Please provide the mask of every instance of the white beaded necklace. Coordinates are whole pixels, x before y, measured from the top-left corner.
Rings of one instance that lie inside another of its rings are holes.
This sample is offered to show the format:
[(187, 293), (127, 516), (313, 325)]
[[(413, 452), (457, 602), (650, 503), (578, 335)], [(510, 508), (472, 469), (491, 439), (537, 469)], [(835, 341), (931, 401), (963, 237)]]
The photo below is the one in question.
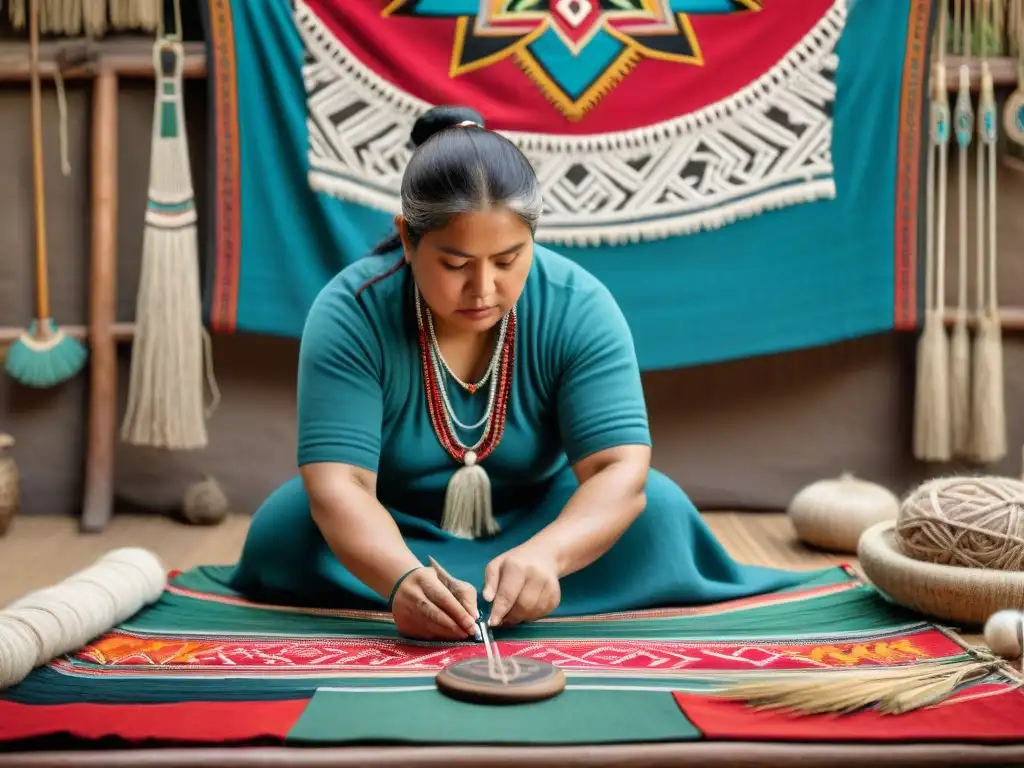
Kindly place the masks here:
[[(452, 372), (441, 351), (435, 333), (431, 310), (423, 305), (418, 287), (414, 294), (417, 317), (425, 317), (430, 341), (430, 355), (434, 364), (435, 376), (444, 406), (444, 417), (454, 438), (464, 449), (473, 450), (478, 447), (486, 435), (492, 419), (498, 381), (497, 371), (505, 341), (509, 316), (515, 313), (515, 307), (502, 318), (494, 349), (485, 373), (477, 385), (468, 385)], [(464, 424), (456, 415), (449, 397), (444, 375), (442, 369), (471, 394), (490, 379), (488, 402), (483, 416), (474, 424)], [(484, 426), (481, 436), (474, 445), (470, 446), (462, 442), (451, 427), (453, 423), (464, 430), (473, 430)]]

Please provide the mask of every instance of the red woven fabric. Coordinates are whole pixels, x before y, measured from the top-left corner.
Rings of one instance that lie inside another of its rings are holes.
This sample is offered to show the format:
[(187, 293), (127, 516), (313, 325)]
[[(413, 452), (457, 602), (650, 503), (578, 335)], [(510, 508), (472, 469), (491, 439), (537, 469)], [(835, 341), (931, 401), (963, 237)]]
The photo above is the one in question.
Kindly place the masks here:
[(982, 698), (951, 700), (940, 706), (914, 711), (901, 715), (884, 715), (870, 710), (844, 715), (799, 716), (777, 712), (758, 711), (740, 702), (727, 701), (703, 695), (675, 692), (674, 696), (683, 713), (709, 740), (740, 740), (848, 742), (886, 742), (925, 741), (997, 743), (1024, 739), (1024, 692), (1010, 690), (1007, 686), (987, 685), (970, 689), (969, 695), (1002, 689), (1003, 693)]
[(307, 706), (307, 699), (281, 701), (235, 702), (191, 702), (167, 704), (90, 704), (32, 705), (0, 701), (0, 743), (47, 736), (66, 735), (89, 741), (111, 737), (130, 742), (157, 741), (193, 744), (219, 744), (271, 739), (281, 742)]

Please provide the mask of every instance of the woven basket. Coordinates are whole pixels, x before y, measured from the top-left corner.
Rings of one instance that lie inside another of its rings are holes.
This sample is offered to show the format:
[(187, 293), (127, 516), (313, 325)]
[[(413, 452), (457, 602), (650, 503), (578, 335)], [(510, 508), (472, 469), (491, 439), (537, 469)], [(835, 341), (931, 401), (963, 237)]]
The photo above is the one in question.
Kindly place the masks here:
[(1024, 609), (1024, 572), (982, 569), (943, 565), (916, 560), (905, 555), (898, 548), (894, 535), (895, 521), (883, 521), (867, 529), (861, 537), (857, 553), (861, 567), (869, 580), (897, 604), (935, 618), (964, 625), (983, 625), (992, 614), (1001, 609)]

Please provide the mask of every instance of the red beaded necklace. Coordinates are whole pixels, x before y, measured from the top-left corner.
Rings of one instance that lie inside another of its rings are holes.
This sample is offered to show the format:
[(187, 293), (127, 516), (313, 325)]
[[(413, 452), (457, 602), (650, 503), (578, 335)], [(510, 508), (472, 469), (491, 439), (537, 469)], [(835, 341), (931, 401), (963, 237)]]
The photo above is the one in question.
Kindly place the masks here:
[(485, 432), (478, 444), (472, 447), (464, 445), (455, 434), (445, 399), (438, 385), (438, 371), (427, 329), (422, 316), (423, 310), (417, 312), (419, 346), (428, 411), (433, 428), (442, 446), (453, 459), (460, 463), (474, 464), (486, 458), (497, 446), (503, 434), (506, 422), (508, 400), (511, 389), (517, 322), (514, 308), (508, 316), (497, 374), (497, 380), (492, 409)]

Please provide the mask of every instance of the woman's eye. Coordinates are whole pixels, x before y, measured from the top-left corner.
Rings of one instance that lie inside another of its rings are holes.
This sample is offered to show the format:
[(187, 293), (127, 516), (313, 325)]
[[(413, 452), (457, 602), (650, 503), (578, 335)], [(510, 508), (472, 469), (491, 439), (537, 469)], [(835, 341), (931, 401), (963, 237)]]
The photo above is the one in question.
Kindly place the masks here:
[(459, 264), (454, 264), (447, 262), (443, 262), (443, 266), (447, 269), (453, 271), (457, 271), (462, 269), (466, 266), (466, 262)]

